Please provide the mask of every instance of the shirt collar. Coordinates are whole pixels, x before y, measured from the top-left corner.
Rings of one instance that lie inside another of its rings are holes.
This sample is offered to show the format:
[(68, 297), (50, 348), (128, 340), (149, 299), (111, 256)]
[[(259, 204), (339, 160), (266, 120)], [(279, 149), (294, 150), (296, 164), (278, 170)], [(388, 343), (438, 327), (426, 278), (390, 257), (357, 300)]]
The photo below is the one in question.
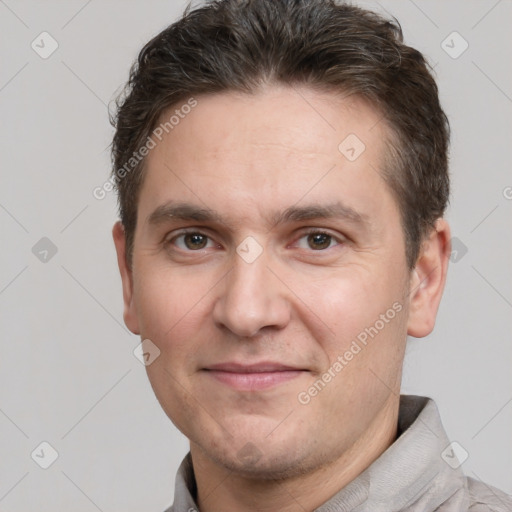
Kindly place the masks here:
[[(442, 453), (454, 456), (448, 447), (449, 441), (443, 428), (437, 407), (432, 399), (410, 395), (401, 395), (399, 411), (397, 440), (362, 473), (319, 508), (316, 512), (343, 512), (369, 510), (373, 512), (394, 512), (412, 510), (433, 510), (446, 501), (464, 486), (464, 475), (460, 468), (453, 469), (442, 457)], [(196, 486), (190, 453), (188, 453), (178, 471), (175, 483), (174, 505), (167, 512), (178, 512), (198, 509), (193, 497), (196, 493)]]

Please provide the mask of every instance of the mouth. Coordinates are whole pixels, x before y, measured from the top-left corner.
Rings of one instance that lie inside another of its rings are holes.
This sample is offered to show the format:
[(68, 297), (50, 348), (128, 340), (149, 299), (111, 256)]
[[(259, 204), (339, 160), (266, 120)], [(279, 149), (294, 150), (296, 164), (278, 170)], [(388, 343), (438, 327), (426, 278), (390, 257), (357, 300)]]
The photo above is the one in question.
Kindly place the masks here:
[(216, 381), (240, 391), (257, 391), (271, 388), (287, 382), (302, 375), (309, 370), (301, 368), (289, 366), (274, 362), (263, 362), (255, 364), (241, 364), (233, 362), (216, 364), (203, 369), (209, 377), (211, 377)]

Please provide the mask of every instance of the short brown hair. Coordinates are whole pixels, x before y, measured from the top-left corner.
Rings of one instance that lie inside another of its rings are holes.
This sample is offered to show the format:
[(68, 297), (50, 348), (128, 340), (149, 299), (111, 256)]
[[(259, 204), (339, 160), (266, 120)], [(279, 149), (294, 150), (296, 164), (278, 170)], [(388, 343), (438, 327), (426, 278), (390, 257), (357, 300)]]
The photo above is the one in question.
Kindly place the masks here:
[(400, 24), (369, 11), (333, 0), (212, 0), (193, 10), (189, 5), (181, 19), (164, 30), (145, 45), (131, 69), (129, 80), (117, 103), (117, 112), (112, 118), (115, 131), (112, 148), (113, 174), (118, 192), (120, 217), (126, 232), (128, 257), (131, 257), (137, 214), (138, 197), (144, 175), (144, 159), (136, 160), (127, 169), (126, 165), (151, 134), (164, 111), (193, 96), (231, 91), (254, 93), (264, 83), (304, 85), (317, 89), (361, 96), (381, 112), (390, 134), (383, 175), (399, 205), (406, 242), (406, 255), (409, 268), (414, 268), (423, 238), (443, 214), (449, 198), (448, 154), (449, 134), (448, 121), (439, 103), (438, 90), (427, 63), (420, 52), (404, 44)]

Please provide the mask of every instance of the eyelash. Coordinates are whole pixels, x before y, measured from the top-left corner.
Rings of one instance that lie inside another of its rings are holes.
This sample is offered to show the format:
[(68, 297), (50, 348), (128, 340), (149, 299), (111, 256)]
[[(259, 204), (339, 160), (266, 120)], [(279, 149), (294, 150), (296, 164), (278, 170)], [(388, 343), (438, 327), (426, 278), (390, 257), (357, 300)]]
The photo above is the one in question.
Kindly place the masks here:
[[(310, 252), (321, 253), (340, 245), (342, 245), (347, 241), (341, 237), (335, 236), (327, 231), (316, 228), (309, 228), (303, 231), (297, 241), (302, 240), (302, 239), (311, 235), (325, 235), (330, 237), (331, 242), (335, 242), (334, 246), (327, 247), (326, 249), (317, 249), (319, 250), (309, 249)], [(206, 237), (208, 241), (212, 241), (211, 237), (199, 230), (193, 229), (183, 231), (166, 241), (166, 245), (173, 245), (176, 240), (187, 235), (194, 234)], [(177, 249), (182, 251), (191, 253), (196, 252), (200, 253), (204, 248), (196, 250), (186, 249)]]
[[(198, 230), (191, 229), (189, 230), (185, 230), (176, 235), (170, 239), (166, 241), (166, 245), (171, 245), (178, 239), (187, 235), (195, 234), (196, 235), (200, 235), (206, 237), (210, 242), (212, 238), (208, 235)], [(179, 249), (180, 250), (188, 252), (199, 252), (201, 250), (197, 250), (195, 251), (193, 250)]]
[(317, 250), (309, 249), (313, 252), (324, 252), (328, 249), (331, 249), (336, 246), (344, 244), (345, 240), (340, 237), (336, 236), (332, 234), (327, 231), (315, 228), (309, 228), (302, 232), (302, 233), (298, 240), (300, 240), (311, 235), (325, 235), (331, 238), (331, 242), (336, 242), (335, 246), (329, 247), (326, 249), (321, 249)]

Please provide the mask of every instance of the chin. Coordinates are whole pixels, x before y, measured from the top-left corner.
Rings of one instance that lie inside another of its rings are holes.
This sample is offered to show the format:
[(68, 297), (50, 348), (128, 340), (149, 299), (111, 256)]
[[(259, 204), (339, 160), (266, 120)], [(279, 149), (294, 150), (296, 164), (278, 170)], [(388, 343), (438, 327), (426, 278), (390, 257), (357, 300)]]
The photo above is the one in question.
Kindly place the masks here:
[(254, 435), (238, 435), (234, 438), (213, 439), (206, 443), (202, 440), (201, 449), (207, 456), (217, 464), (238, 475), (246, 478), (260, 480), (277, 480), (293, 478), (304, 474), (321, 465), (324, 461), (320, 460), (316, 461), (308, 460), (308, 444), (307, 439), (300, 438), (283, 429), (282, 437), (275, 436), (271, 441), (266, 435), (272, 428), (259, 428), (249, 431), (258, 433)]
[(218, 458), (213, 457), (216, 463), (224, 467), (228, 470), (238, 475), (249, 479), (262, 480), (284, 480), (296, 477), (306, 473), (311, 469), (299, 459), (301, 457), (295, 457), (289, 453), (263, 453), (257, 448), (247, 443), (240, 451), (233, 456), (222, 456)]

